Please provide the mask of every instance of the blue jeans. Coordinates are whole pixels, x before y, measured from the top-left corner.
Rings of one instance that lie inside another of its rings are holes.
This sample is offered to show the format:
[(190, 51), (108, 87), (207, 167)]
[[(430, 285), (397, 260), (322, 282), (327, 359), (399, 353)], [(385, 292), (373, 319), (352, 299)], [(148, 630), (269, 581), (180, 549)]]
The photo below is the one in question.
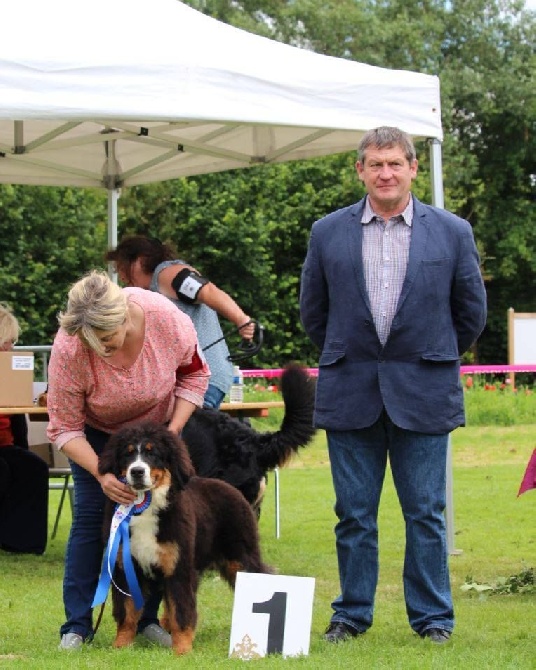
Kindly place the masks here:
[(205, 394), (204, 399), (203, 407), (208, 408), (219, 409), (221, 403), (225, 397), (225, 393), (218, 388), (214, 386), (209, 384), (209, 385)]
[[(72, 524), (66, 550), (63, 589), (63, 593), (66, 621), (60, 628), (60, 635), (70, 632), (80, 634), (86, 641), (93, 638), (92, 603), (100, 574), (104, 550), (103, 531), (103, 520), (105, 496), (99, 483), (88, 471), (71, 461), (71, 465), (75, 494)], [(158, 623), (157, 613), (161, 597), (158, 592), (150, 595), (145, 604), (142, 618), (137, 629), (140, 631), (151, 623)], [(97, 454), (101, 453), (109, 435), (86, 426), (86, 437)]]
[(395, 426), (384, 411), (378, 421), (369, 428), (349, 431), (327, 431), (329, 454), (336, 498), (335, 511), (339, 520), (335, 528), (341, 594), (332, 604), (332, 622), (343, 622), (362, 632), (372, 626), (375, 594), (378, 578), (378, 510), (388, 457), (406, 528), (406, 540), (403, 579), (407, 615), (412, 629), (421, 634), (428, 628), (440, 628), (451, 632), (455, 623), (450, 586), (444, 512), (446, 505), (446, 462), (448, 434), (434, 435), (412, 432)]

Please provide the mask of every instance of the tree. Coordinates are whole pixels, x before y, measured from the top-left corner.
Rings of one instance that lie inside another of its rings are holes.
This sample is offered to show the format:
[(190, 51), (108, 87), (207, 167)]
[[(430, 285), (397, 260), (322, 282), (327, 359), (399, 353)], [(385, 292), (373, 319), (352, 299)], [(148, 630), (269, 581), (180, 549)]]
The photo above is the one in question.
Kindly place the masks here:
[[(268, 29), (273, 38), (327, 54), (385, 67), (417, 70), (439, 76), (441, 81), (444, 140), (445, 206), (471, 222), (483, 259), (483, 273), (487, 280), (490, 314), (488, 326), (480, 342), (480, 358), (493, 362), (506, 360), (506, 310), (511, 304), (519, 311), (534, 311), (536, 264), (534, 199), (536, 182), (536, 89), (534, 80), (536, 31), (535, 13), (523, 11), (524, 2), (507, 0), (420, 0), (410, 3), (405, 0), (318, 0), (219, 2), (202, 2), (204, 12), (217, 11), (220, 19), (251, 28), (251, 20), (258, 20), (258, 32), (265, 34)], [(427, 160), (425, 156), (422, 165), (427, 170)]]
[[(334, 157), (213, 174), (131, 189), (120, 200), (120, 234), (138, 233), (156, 236), (177, 246), (180, 255), (234, 297), (245, 310), (265, 327), (265, 346), (251, 363), (258, 366), (277, 367), (291, 360), (313, 362), (315, 353), (299, 322), (298, 300), (300, 272), (311, 224), (331, 209), (354, 202), (359, 189), (353, 168), (354, 157), (345, 154)], [(239, 344), (237, 334), (229, 336), (230, 344)]]
[(65, 304), (67, 287), (92, 267), (103, 266), (102, 258), (106, 242), (106, 200), (103, 193), (79, 189), (1, 185), (0, 190), (0, 221), (2, 232), (0, 239), (0, 299), (9, 303), (20, 321), (22, 331), (20, 344), (49, 344), (57, 328), (57, 314)]
[(536, 90), (534, 86), (536, 27), (533, 17), (504, 13), (504, 4), (514, 7), (517, 3), (481, 3), (483, 12), (476, 14), (464, 2), (454, 3), (448, 40), (445, 48), (447, 92), (452, 112), (449, 130), (460, 155), (469, 157), (470, 165), (461, 178), (469, 178), (469, 188), (458, 180), (457, 189), (462, 195), (459, 201), (459, 213), (471, 221), (482, 252), (487, 283), (490, 312), (487, 329), (480, 343), (480, 350), (483, 360), (506, 361), (506, 311), (511, 305), (518, 311), (534, 311), (534, 298), (536, 285), (536, 220), (534, 210), (536, 163)]
[[(522, 12), (520, 0), (354, 0), (192, 0), (190, 5), (218, 19), (259, 34), (315, 51), (384, 67), (416, 70), (439, 76), (441, 81), (445, 206), (471, 222), (483, 260), (483, 271), (487, 281), (490, 314), (486, 330), (479, 343), (480, 362), (506, 362), (506, 309), (512, 305), (517, 311), (534, 311), (536, 248), (534, 210), (536, 177), (535, 14)], [(298, 309), (299, 278), (311, 224), (328, 212), (356, 201), (363, 193), (354, 171), (355, 152), (338, 156), (189, 178), (125, 190), (119, 202), (120, 232), (145, 232), (174, 242), (185, 257), (226, 290), (267, 327), (267, 345), (253, 363), (276, 367), (291, 359), (314, 363), (317, 355), (300, 327)], [(105, 193), (67, 189), (0, 186), (2, 237), (0, 241), (0, 298), (12, 302), (25, 327), (24, 342), (50, 342), (56, 327), (55, 315), (64, 302), (68, 285), (91, 267), (104, 267), (106, 206)], [(413, 191), (424, 201), (431, 201), (427, 146), (419, 143), (420, 174)]]

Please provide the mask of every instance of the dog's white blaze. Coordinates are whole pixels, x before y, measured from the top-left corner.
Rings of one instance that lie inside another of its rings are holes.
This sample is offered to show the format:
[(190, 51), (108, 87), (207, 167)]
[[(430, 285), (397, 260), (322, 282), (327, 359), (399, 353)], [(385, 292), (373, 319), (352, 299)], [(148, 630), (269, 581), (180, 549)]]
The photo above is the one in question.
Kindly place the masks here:
[(158, 563), (158, 554), (159, 546), (156, 540), (158, 529), (158, 512), (168, 505), (167, 495), (170, 486), (161, 486), (152, 490), (152, 498), (151, 503), (147, 509), (141, 514), (137, 516), (132, 516), (130, 524), (131, 546), (131, 552), (138, 562), (145, 574), (152, 574), (152, 565)]
[(150, 488), (152, 486), (151, 475), (151, 471), (149, 465), (143, 461), (138, 452), (138, 456), (135, 461), (128, 466), (126, 474), (127, 484), (134, 485), (134, 479), (131, 474), (132, 468), (143, 468), (144, 472), (143, 477), (143, 484), (146, 488)]

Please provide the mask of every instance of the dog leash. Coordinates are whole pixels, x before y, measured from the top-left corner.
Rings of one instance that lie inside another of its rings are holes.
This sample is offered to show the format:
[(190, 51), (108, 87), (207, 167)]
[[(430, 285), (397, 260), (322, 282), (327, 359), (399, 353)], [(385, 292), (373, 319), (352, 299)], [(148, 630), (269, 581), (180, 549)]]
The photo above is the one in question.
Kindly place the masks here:
[(95, 624), (93, 627), (93, 632), (92, 637), (90, 641), (93, 639), (97, 632), (99, 627), (102, 620), (103, 615), (106, 603), (106, 599), (102, 604)]
[[(254, 338), (252, 341), (243, 338), (238, 346), (238, 351), (233, 354), (229, 354), (228, 360), (232, 362), (237, 362), (248, 359), (256, 354), (262, 347), (264, 339), (264, 327), (256, 321), (250, 320), (238, 328), (238, 333), (243, 328), (252, 323), (255, 323), (255, 331)], [(235, 330), (233, 328), (225, 331), (221, 337), (207, 345), (201, 350), (204, 352), (217, 344), (223, 340)]]

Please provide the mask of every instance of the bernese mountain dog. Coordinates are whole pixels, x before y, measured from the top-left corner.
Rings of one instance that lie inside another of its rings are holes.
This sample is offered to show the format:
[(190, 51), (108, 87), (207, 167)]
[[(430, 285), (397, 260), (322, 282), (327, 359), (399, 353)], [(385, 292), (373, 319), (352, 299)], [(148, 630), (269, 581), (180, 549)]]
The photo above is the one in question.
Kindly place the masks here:
[[(271, 569), (262, 562), (257, 524), (253, 509), (241, 492), (225, 481), (197, 477), (184, 442), (162, 426), (146, 422), (119, 431), (111, 437), (99, 459), (100, 474), (111, 473), (123, 479), (137, 492), (150, 491), (150, 503), (142, 513), (130, 519), (130, 552), (142, 594), (147, 595), (152, 582), (163, 592), (164, 608), (163, 626), (170, 632), (175, 653), (184, 654), (191, 651), (197, 623), (196, 595), (201, 576), (206, 569), (217, 569), (230, 586), (234, 587), (237, 571), (270, 573)], [(129, 594), (121, 550), (112, 577), (117, 588), (112, 589), (113, 615), (117, 625), (114, 647), (122, 647), (133, 643), (142, 610), (137, 610)], [(104, 529), (109, 533), (115, 505), (110, 499), (106, 507)]]
[(200, 476), (224, 480), (239, 490), (258, 513), (267, 473), (285, 464), (299, 449), (307, 446), (314, 436), (313, 417), (315, 381), (304, 368), (296, 364), (290, 364), (283, 371), (281, 379), (281, 391), (285, 406), (284, 415), (279, 431), (258, 432), (242, 421), (217, 410), (197, 409), (188, 421), (182, 433), (196, 472)]

